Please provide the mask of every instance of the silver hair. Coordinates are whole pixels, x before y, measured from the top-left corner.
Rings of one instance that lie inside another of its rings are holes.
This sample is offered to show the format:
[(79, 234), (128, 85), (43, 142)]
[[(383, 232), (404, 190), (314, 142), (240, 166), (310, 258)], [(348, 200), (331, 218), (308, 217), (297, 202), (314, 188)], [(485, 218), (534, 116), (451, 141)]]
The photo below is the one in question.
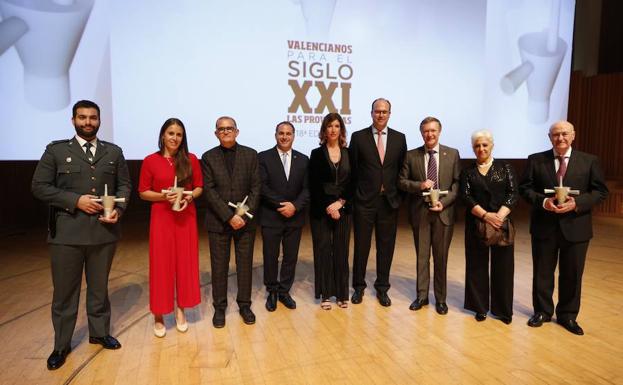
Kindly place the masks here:
[(471, 143), (473, 147), (475, 143), (479, 138), (484, 138), (490, 142), (492, 144), (494, 143), (493, 136), (491, 132), (488, 130), (484, 129), (482, 130), (478, 130), (474, 132), (471, 136)]

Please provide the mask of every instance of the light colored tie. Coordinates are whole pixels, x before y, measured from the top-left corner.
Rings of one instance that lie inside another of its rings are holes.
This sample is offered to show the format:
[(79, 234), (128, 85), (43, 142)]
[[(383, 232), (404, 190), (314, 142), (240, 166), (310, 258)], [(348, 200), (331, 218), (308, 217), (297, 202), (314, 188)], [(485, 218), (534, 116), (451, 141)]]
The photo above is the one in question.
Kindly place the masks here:
[(383, 145), (383, 141), (382, 137), (383, 133), (382, 131), (377, 131), (378, 136), (377, 143), (377, 148), (381, 164), (383, 164), (384, 160), (385, 150)]
[(282, 155), (282, 159), (284, 170), (286, 177), (287, 180), (289, 180), (289, 174), (287, 165), (288, 153), (283, 153)]

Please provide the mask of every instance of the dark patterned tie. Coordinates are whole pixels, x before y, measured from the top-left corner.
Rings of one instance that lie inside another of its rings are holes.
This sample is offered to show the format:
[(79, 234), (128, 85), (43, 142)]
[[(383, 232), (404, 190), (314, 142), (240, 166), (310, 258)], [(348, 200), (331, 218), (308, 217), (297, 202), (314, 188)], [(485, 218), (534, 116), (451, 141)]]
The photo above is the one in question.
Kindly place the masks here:
[(93, 160), (93, 154), (91, 150), (91, 149), (93, 146), (93, 144), (89, 142), (86, 142), (83, 146), (85, 149), (85, 153), (90, 161), (92, 162)]
[(567, 170), (567, 165), (565, 161), (566, 157), (562, 156), (557, 156), (557, 157), (559, 161), (559, 167), (557, 173), (556, 172), (557, 183), (561, 183), (562, 179), (563, 180)]
[(438, 187), (437, 174), (437, 165), (436, 160), (434, 154), (437, 152), (434, 150), (430, 150), (428, 151), (429, 157), (427, 173), (427, 179), (428, 179), (434, 182), (432, 189), (437, 189)]

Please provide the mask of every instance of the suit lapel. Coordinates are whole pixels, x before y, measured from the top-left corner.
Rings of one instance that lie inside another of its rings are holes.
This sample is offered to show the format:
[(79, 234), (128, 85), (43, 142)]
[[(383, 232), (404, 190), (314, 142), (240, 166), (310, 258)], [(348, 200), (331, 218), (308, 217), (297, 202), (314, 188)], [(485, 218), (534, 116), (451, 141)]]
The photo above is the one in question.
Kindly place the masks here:
[(108, 151), (108, 146), (104, 143), (103, 142), (98, 140), (95, 156), (93, 160), (93, 163), (97, 163)]
[[(372, 130), (375, 129), (372, 125), (366, 131), (366, 137), (369, 138), (365, 141), (367, 141), (371, 151), (376, 155), (376, 159), (378, 160), (379, 165), (382, 165), (380, 157), (378, 153), (377, 147), (377, 143), (375, 142)], [(387, 155), (387, 150), (388, 146), (386, 146), (386, 150), (385, 152)]]
[(448, 165), (448, 155), (445, 146), (440, 145), (439, 148), (439, 160), (438, 169), (439, 167), (438, 183), (441, 184), (441, 180), (442, 181), (447, 179), (444, 179), (449, 170)]
[[(566, 182), (569, 177), (573, 176), (573, 173), (577, 159), (577, 155), (576, 151), (572, 151), (569, 158), (567, 165), (567, 169), (564, 177), (563, 178), (563, 184), (564, 186), (568, 186), (570, 185)], [(569, 186), (571, 187), (573, 188), (573, 186)]]
[(555, 161), (554, 160), (553, 150), (551, 150), (546, 152), (545, 156), (546, 162), (545, 166), (547, 174), (551, 183), (552, 183), (551, 187), (547, 188), (551, 188), (555, 186), (558, 186), (559, 182), (556, 177)]
[(417, 180), (423, 181), (426, 179), (425, 160), (425, 153), (423, 145), (422, 147), (417, 148), (416, 152), (417, 151), (415, 159), (415, 168), (417, 173), (416, 178), (417, 176)]
[[(276, 146), (275, 146), (271, 156), (274, 167), (271, 169), (275, 169), (280, 170), (279, 174), (283, 177), (282, 178), (283, 183), (287, 184), (288, 182), (288, 178), (286, 177), (285, 170), (282, 159)], [(290, 159), (291, 164), (290, 171), (291, 173), (294, 162), (294, 159)], [(292, 150), (292, 157), (294, 156), (294, 152)]]
[[(220, 147), (217, 147), (215, 157), (215, 162), (218, 167), (215, 169), (219, 170), (218, 169), (222, 170), (221, 172), (229, 181), (230, 187), (232, 181), (233, 171), (231, 176), (230, 173), (229, 173), (225, 159), (225, 157), (223, 151)], [(237, 152), (239, 151), (236, 151), (236, 158), (234, 164), (234, 168), (235, 170), (235, 165), (237, 161)]]

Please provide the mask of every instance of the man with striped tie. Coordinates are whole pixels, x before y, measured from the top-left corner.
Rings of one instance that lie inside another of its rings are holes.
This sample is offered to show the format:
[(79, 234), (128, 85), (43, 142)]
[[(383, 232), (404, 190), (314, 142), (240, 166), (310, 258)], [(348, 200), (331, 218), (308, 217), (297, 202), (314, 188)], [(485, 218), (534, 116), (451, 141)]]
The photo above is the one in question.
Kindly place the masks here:
[[(430, 257), (432, 248), (434, 267), (434, 293), (436, 301), (436, 312), (442, 315), (447, 313), (446, 296), (447, 292), (446, 271), (449, 247), (453, 232), (454, 216), (454, 205), (457, 195), (460, 170), (459, 165), (459, 154), (457, 150), (438, 143), (442, 127), (440, 121), (434, 117), (427, 117), (420, 123), (420, 130), (424, 143), (421, 147), (408, 151), (398, 179), (398, 187), (409, 194), (409, 218), (413, 231), (417, 260), (417, 297), (410, 306), (410, 310), (418, 310), (429, 303), (428, 298), (430, 279)], [(448, 191), (433, 203), (422, 194), (433, 190)]]

